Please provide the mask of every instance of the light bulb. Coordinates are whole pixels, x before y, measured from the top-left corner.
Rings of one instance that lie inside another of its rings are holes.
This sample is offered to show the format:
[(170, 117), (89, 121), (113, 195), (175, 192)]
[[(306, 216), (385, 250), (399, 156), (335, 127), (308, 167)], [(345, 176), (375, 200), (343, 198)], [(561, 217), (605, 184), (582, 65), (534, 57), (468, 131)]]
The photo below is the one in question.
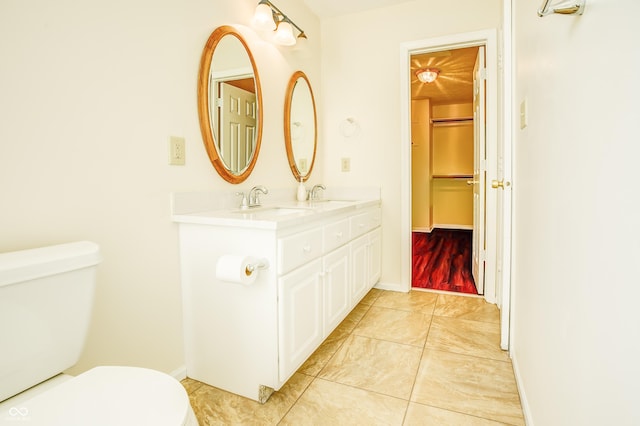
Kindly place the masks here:
[(296, 44), (296, 40), (293, 34), (293, 30), (292, 26), (289, 22), (285, 21), (280, 21), (277, 26), (276, 32), (274, 36), (274, 41), (281, 45), (287, 46), (291, 46)]
[(276, 24), (273, 18), (273, 13), (271, 8), (268, 4), (264, 3), (260, 3), (256, 8), (252, 22), (252, 26), (258, 30), (265, 31), (272, 31), (276, 29)]

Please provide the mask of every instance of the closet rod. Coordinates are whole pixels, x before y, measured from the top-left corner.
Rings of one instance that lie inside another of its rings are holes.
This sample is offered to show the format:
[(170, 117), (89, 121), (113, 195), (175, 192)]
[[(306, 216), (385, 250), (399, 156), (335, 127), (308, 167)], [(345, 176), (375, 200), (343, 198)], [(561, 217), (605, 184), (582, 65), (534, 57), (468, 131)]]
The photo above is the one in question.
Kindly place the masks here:
[(429, 121), (435, 126), (440, 126), (455, 125), (462, 124), (473, 123), (473, 117), (459, 117), (455, 118), (434, 118)]

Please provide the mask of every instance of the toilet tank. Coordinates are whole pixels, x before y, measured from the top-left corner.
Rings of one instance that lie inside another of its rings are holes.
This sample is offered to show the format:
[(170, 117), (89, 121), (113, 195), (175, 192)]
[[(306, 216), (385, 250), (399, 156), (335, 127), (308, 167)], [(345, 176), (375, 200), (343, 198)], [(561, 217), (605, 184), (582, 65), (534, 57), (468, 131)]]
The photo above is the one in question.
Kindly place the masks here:
[(86, 241), (77, 242), (0, 254), (0, 402), (24, 390), (50, 378), (73, 366), (78, 360), (83, 348), (91, 315), (95, 282), (96, 266), (101, 260), (98, 244)]

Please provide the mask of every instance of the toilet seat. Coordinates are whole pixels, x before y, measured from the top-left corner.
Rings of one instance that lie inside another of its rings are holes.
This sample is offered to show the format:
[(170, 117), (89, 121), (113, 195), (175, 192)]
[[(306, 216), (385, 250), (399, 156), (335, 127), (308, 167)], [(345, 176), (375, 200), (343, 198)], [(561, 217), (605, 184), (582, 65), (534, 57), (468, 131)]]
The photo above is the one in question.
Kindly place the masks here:
[(198, 425), (185, 390), (179, 382), (169, 375), (153, 370), (135, 367), (96, 367), (13, 407), (8, 407), (0, 413), (0, 423), (6, 420), (26, 421), (29, 425), (66, 426), (94, 425), (98, 426), (151, 425), (184, 426)]

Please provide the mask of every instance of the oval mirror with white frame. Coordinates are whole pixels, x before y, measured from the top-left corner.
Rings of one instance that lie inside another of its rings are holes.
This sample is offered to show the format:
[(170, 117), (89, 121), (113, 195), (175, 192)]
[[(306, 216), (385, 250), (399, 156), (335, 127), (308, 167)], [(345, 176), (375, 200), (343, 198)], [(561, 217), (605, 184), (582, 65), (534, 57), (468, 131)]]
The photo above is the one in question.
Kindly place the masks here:
[(257, 70), (252, 54), (243, 36), (233, 26), (222, 26), (215, 29), (210, 36), (203, 50), (201, 58), (198, 80), (198, 111), (201, 132), (207, 153), (212, 164), (222, 178), (231, 183), (237, 184), (247, 179), (254, 167), (258, 157), (262, 133), (262, 95)]
[(288, 160), (292, 173), (297, 181), (306, 181), (310, 176), (315, 160), (317, 141), (317, 122), (315, 102), (310, 82), (304, 72), (296, 71), (289, 80), (285, 99), (284, 126), (285, 143)]

